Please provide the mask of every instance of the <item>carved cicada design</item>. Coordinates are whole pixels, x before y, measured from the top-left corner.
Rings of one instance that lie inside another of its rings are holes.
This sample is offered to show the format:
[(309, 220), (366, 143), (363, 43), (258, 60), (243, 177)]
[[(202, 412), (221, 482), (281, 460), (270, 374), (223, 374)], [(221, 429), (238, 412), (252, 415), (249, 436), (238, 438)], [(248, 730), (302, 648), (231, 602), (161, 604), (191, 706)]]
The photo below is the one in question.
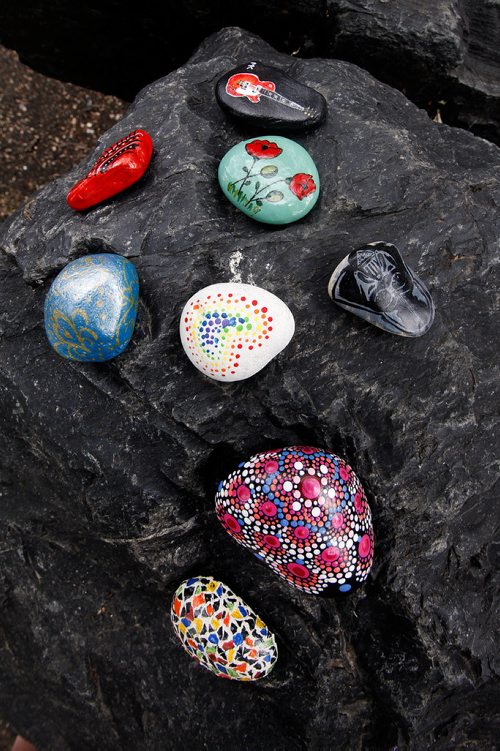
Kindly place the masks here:
[(390, 244), (379, 242), (366, 245), (349, 254), (334, 271), (329, 284), (329, 294), (337, 304), (387, 331), (404, 336), (415, 337), (423, 335), (431, 327), (434, 317), (434, 305), (428, 289), (407, 265), (396, 247)]

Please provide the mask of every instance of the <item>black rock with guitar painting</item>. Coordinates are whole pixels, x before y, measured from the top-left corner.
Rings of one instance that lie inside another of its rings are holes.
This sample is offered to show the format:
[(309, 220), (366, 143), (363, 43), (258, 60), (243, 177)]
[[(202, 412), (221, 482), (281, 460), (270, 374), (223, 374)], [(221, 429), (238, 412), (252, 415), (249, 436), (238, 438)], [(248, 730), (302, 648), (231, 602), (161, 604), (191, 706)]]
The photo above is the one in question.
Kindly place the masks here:
[(217, 83), (215, 91), (218, 103), (227, 113), (250, 124), (270, 128), (274, 131), (305, 131), (316, 127), (325, 120), (327, 109), (326, 100), (320, 93), (308, 86), (295, 80), (280, 69), (263, 65), (258, 62), (248, 62), (240, 65), (222, 76)]

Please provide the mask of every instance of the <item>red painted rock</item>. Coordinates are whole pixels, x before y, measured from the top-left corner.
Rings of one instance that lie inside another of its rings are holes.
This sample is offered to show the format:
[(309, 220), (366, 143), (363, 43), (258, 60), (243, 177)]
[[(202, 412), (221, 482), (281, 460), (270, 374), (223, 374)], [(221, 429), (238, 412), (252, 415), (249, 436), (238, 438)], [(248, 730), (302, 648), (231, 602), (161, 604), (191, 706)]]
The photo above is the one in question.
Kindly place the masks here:
[(104, 151), (85, 178), (80, 181), (72, 188), (67, 197), (67, 201), (70, 207), (79, 211), (83, 211), (108, 199), (129, 187), (141, 178), (150, 163), (153, 149), (152, 139), (146, 131), (139, 129), (133, 131)]

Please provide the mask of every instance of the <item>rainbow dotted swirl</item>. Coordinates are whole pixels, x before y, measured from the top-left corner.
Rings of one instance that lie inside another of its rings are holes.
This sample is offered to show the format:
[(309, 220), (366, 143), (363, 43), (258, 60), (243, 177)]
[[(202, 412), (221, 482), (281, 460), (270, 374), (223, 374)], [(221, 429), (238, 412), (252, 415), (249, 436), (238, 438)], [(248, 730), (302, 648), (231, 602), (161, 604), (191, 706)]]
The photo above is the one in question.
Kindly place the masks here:
[(257, 290), (254, 296), (242, 294), (216, 292), (212, 294), (196, 296), (190, 301), (184, 314), (183, 324), (185, 328), (188, 349), (196, 365), (208, 375), (223, 378), (237, 373), (242, 352), (254, 350), (258, 351), (269, 338), (273, 330), (273, 317), (268, 314), (268, 308), (259, 302)]
[(349, 592), (361, 584), (367, 577), (373, 562), (374, 539), (370, 509), (360, 482), (351, 467), (338, 456), (313, 447), (292, 447), (260, 454), (243, 463), (224, 481), (220, 483), (216, 497), (216, 514), (227, 532), (238, 542), (251, 550), (289, 583), (310, 594), (323, 594), (329, 591)]

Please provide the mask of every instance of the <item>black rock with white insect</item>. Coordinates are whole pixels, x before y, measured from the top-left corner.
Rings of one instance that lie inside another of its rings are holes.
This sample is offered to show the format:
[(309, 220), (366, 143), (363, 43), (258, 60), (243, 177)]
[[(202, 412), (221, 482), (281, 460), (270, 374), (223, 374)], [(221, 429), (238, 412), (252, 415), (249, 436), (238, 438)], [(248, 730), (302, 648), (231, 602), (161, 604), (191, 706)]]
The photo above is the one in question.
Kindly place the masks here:
[(394, 245), (382, 242), (375, 242), (363, 246), (347, 255), (336, 268), (329, 281), (328, 292), (333, 301), (346, 310), (391, 333), (407, 337), (419, 337), (426, 333), (433, 323), (435, 310), (432, 298), (426, 286), (404, 261), (399, 251)]

